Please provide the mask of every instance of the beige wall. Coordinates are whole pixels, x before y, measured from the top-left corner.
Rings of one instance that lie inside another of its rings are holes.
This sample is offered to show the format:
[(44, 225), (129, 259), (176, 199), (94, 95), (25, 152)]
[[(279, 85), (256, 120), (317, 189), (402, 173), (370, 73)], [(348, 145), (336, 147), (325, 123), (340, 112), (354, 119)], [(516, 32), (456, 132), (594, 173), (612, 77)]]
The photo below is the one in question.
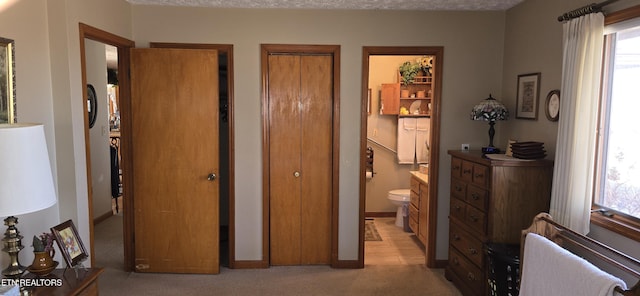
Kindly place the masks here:
[[(236, 123), (236, 250), (237, 260), (258, 260), (262, 258), (261, 249), (261, 186), (259, 50), (260, 43), (337, 44), (341, 46), (340, 204), (339, 259), (352, 260), (357, 258), (358, 210), (359, 120), (362, 46), (444, 46), (440, 169), (439, 173), (437, 259), (447, 258), (449, 164), (448, 149), (459, 149), (460, 143), (470, 143), (473, 149), (487, 144), (486, 125), (468, 119), (470, 108), (491, 93), (513, 109), (516, 76), (523, 73), (542, 72), (541, 103), (549, 90), (560, 87), (561, 27), (554, 19), (561, 13), (591, 2), (584, 0), (528, 0), (506, 12), (420, 12), (396, 11), (251, 10), (132, 6), (123, 0), (14, 0), (0, 4), (0, 36), (16, 40), (18, 121), (44, 122), (58, 190), (59, 203), (50, 209), (21, 217), (20, 228), (25, 238), (67, 219), (74, 219), (84, 242), (89, 248), (87, 187), (79, 54), (78, 21), (138, 42), (138, 46), (146, 47), (150, 41), (234, 44)], [(555, 147), (556, 123), (547, 122), (540, 108), (538, 121), (512, 120), (497, 123), (497, 145), (504, 146), (508, 138), (539, 140), (546, 142), (551, 156)], [(610, 8), (620, 8), (638, 4), (637, 0), (621, 0)], [(30, 261), (31, 252), (21, 252), (22, 263)], [(6, 264), (8, 259), (2, 255), (0, 263)], [(605, 239), (612, 236), (599, 230)]]
[[(51, 208), (32, 214), (20, 216), (19, 229), (25, 238), (23, 242), (26, 250), (30, 249), (31, 237), (69, 219), (73, 220), (86, 247), (90, 248), (85, 150), (80, 71), (78, 22), (83, 22), (127, 38), (131, 36), (131, 21), (130, 6), (123, 0), (12, 0), (0, 2), (0, 36), (16, 40), (17, 113), (19, 122), (37, 122), (44, 123), (58, 195), (58, 203)], [(32, 252), (24, 251), (20, 253), (21, 263), (28, 265), (33, 257)], [(8, 257), (3, 254), (0, 258), (0, 264), (4, 265), (8, 264)], [(61, 257), (55, 259), (63, 262)]]
[[(0, 3), (0, 36), (15, 40), (15, 46), (17, 118), (18, 122), (32, 122), (44, 124), (44, 128), (55, 181), (60, 178), (56, 174), (56, 136), (54, 132), (53, 101), (51, 91), (51, 72), (49, 66), (50, 62), (47, 27), (47, 13), (44, 0), (30, 0), (28, 1), (9, 1)], [(18, 228), (24, 238), (22, 243), (26, 250), (19, 254), (21, 264), (28, 266), (33, 259), (31, 244), (33, 235), (41, 234), (60, 222), (58, 211), (60, 203), (47, 209), (35, 213), (18, 216)], [(3, 270), (9, 263), (9, 257), (3, 251), (0, 257), (0, 264)], [(16, 196), (16, 202), (23, 198)], [(62, 257), (58, 256), (56, 260), (61, 261)]]
[[(228, 43), (234, 45), (235, 118), (236, 178), (236, 255), (238, 260), (258, 260), (262, 259), (261, 124), (260, 101), (260, 43), (312, 44), (337, 44), (341, 46), (340, 143), (339, 260), (356, 260), (358, 255), (359, 159), (362, 46), (444, 46), (442, 152), (442, 176), (449, 175), (447, 149), (458, 147), (461, 142), (479, 143), (484, 138), (478, 135), (483, 129), (468, 120), (468, 112), (477, 99), (490, 92), (499, 93), (501, 88), (502, 42), (504, 27), (504, 12), (448, 12), (281, 10), (270, 9), (253, 10), (142, 6), (133, 6), (134, 36), (137, 46), (146, 47), (150, 41), (160, 42)], [(439, 197), (438, 258), (447, 258), (448, 179), (442, 177)]]
[[(509, 10), (506, 17), (505, 50), (504, 58), (502, 100), (509, 107), (510, 111), (515, 111), (516, 75), (534, 72), (541, 72), (540, 102), (537, 121), (522, 120), (513, 118), (503, 124), (505, 131), (501, 134), (500, 143), (505, 143), (510, 138), (524, 140), (531, 140), (544, 142), (551, 160), (555, 156), (556, 142), (558, 123), (548, 121), (544, 112), (544, 104), (548, 91), (555, 89), (560, 89), (562, 73), (562, 23), (558, 22), (556, 18), (566, 12), (594, 2), (589, 0), (573, 0), (557, 1), (553, 0), (535, 1), (528, 0)], [(589, 235), (619, 249), (636, 258), (640, 258), (640, 245), (636, 242), (611, 232), (592, 224)], [(640, 4), (639, 0), (621, 0), (604, 8), (606, 13)]]

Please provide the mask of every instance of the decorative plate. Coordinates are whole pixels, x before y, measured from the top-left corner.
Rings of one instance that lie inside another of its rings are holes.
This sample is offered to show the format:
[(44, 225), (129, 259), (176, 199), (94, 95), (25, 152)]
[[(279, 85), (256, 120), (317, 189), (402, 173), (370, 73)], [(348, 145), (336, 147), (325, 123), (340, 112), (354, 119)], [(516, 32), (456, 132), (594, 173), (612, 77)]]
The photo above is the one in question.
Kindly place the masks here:
[(560, 90), (551, 90), (547, 96), (546, 100), (545, 113), (548, 120), (553, 121), (558, 121), (559, 116), (560, 102)]

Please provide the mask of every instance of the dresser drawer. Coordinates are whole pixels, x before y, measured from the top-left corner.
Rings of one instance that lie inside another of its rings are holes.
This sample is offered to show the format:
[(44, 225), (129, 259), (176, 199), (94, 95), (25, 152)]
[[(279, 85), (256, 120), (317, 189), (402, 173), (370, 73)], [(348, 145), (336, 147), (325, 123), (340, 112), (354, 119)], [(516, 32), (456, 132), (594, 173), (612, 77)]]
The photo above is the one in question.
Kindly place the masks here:
[(482, 234), (486, 234), (486, 215), (481, 211), (473, 207), (467, 206), (465, 213), (465, 221), (468, 226), (474, 230), (475, 230)]
[(474, 163), (466, 161), (462, 161), (461, 168), (461, 179), (467, 182), (471, 183), (473, 180), (473, 167)]
[(468, 260), (460, 253), (454, 248), (450, 247), (449, 250), (449, 264), (454, 273), (473, 291), (477, 292), (478, 296), (484, 294), (484, 281), (485, 279), (484, 274), (481, 269), (476, 266)]
[(417, 221), (419, 214), (419, 210), (415, 206), (411, 205), (408, 207), (409, 211), (409, 218), (412, 219), (416, 219)]
[(483, 266), (484, 262), (483, 249), (483, 245), (481, 241), (469, 233), (463, 230), (456, 225), (452, 223), (450, 231), (450, 241), (453, 246), (454, 247), (469, 260), (477, 266), (479, 267)]
[(416, 234), (418, 234), (419, 229), (419, 225), (418, 223), (417, 216), (416, 219), (414, 219), (411, 217), (407, 220), (409, 220), (409, 228)]
[(419, 195), (420, 197), (420, 201), (423, 202), (423, 201), (428, 203), (429, 195), (429, 190), (428, 186), (424, 184), (420, 184), (420, 191)]
[(410, 203), (411, 205), (417, 207), (415, 208), (419, 208), (420, 200), (420, 195), (417, 193), (413, 191), (411, 191), (410, 194)]
[(454, 197), (451, 198), (450, 207), (450, 215), (460, 221), (465, 221), (466, 215), (466, 203)]
[(462, 165), (462, 160), (454, 157), (451, 161), (451, 175), (454, 177), (460, 178), (461, 177)]
[(488, 198), (488, 191), (484, 189), (471, 185), (467, 187), (466, 201), (470, 204), (478, 209), (482, 210), (483, 212), (486, 211), (487, 204)]
[(414, 177), (413, 176), (410, 180), (410, 187), (411, 191), (417, 193), (418, 195), (420, 191), (419, 190), (420, 182)]
[(464, 182), (456, 179), (452, 179), (451, 182), (451, 193), (452, 195), (462, 199), (465, 199), (467, 190), (467, 184)]
[(489, 176), (488, 177), (489, 172), (489, 168), (486, 166), (474, 163), (473, 166), (473, 173), (472, 180), (473, 184), (487, 188), (488, 184)]

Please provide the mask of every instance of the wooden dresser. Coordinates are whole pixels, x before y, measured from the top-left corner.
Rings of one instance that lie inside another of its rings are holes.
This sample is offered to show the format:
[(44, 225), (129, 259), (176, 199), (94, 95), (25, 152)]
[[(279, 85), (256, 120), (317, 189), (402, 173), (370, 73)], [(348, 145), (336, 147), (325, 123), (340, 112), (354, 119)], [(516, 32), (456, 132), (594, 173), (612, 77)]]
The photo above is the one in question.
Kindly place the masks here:
[(548, 211), (550, 199), (553, 169), (553, 162), (549, 160), (491, 160), (484, 157), (480, 151), (452, 151), (447, 152), (451, 155), (451, 173), (449, 229), (449, 260), (445, 273), (446, 278), (452, 281), (464, 295), (487, 295), (487, 286), (486, 253), (483, 245), (488, 242), (499, 243), (519, 244), (521, 230), (527, 228), (536, 214)]

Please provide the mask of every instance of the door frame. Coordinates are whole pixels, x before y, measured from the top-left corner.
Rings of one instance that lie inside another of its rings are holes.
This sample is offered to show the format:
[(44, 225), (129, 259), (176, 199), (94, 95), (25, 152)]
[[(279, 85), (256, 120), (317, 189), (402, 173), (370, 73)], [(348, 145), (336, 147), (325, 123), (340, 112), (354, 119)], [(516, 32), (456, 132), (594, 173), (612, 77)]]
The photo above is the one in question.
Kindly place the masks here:
[(331, 245), (331, 267), (342, 267), (343, 263), (338, 259), (339, 201), (339, 165), (340, 97), (340, 45), (315, 45), (261, 44), (261, 89), (262, 121), (262, 142), (263, 176), (262, 180), (263, 202), (263, 219), (262, 223), (263, 231), (262, 261), (256, 263), (257, 267), (266, 268), (270, 266), (270, 213), (269, 209), (270, 201), (269, 148), (269, 134), (270, 130), (268, 84), (269, 80), (268, 71), (268, 56), (272, 54), (330, 54), (333, 58), (333, 99), (332, 154), (332, 174)]
[(235, 177), (234, 130), (234, 84), (233, 49), (233, 45), (229, 44), (211, 44), (189, 43), (176, 43), (150, 42), (150, 48), (165, 48), (188, 49), (213, 49), (218, 51), (218, 53), (225, 53), (227, 56), (227, 99), (228, 107), (227, 111), (228, 121), (229, 147), (228, 146), (229, 170), (228, 182), (229, 194), (229, 227), (228, 231), (229, 253), (229, 268), (236, 268), (235, 251)]
[(437, 262), (435, 257), (437, 222), (438, 179), (440, 146), (441, 102), (443, 62), (444, 48), (440, 46), (412, 47), (380, 46), (364, 46), (362, 57), (361, 114), (360, 149), (359, 227), (358, 266), (364, 268), (364, 236), (366, 193), (366, 162), (368, 102), (369, 57), (373, 55), (428, 55), (435, 56), (437, 62), (434, 66), (435, 80), (433, 92), (431, 115), (430, 150), (429, 169), (429, 209), (428, 232), (425, 257), (425, 265), (430, 268), (443, 267), (447, 262)]
[(95, 266), (94, 228), (91, 159), (89, 124), (86, 100), (87, 96), (87, 90), (85, 42), (85, 38), (113, 46), (117, 48), (118, 56), (118, 79), (119, 83), (118, 92), (120, 103), (121, 125), (121, 146), (120, 151), (122, 159), (121, 167), (123, 175), (123, 195), (128, 197), (123, 200), (123, 205), (126, 209), (123, 214), (123, 231), (124, 265), (125, 271), (132, 271), (134, 266), (133, 211), (132, 178), (131, 165), (130, 87), (128, 74), (130, 66), (130, 59), (129, 50), (135, 47), (135, 43), (130, 40), (85, 24), (79, 23), (80, 54), (81, 66), (82, 100), (84, 123), (85, 149), (88, 196), (88, 203), (90, 242), (90, 257), (91, 265)]

